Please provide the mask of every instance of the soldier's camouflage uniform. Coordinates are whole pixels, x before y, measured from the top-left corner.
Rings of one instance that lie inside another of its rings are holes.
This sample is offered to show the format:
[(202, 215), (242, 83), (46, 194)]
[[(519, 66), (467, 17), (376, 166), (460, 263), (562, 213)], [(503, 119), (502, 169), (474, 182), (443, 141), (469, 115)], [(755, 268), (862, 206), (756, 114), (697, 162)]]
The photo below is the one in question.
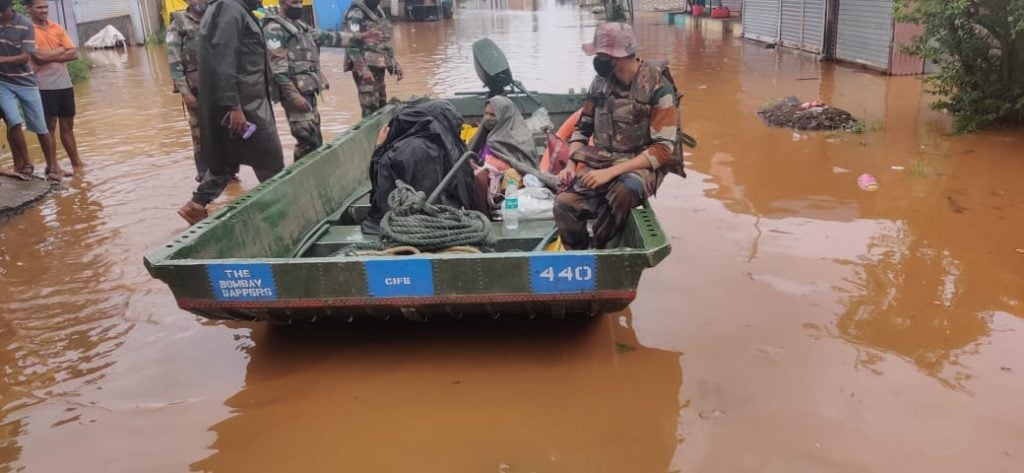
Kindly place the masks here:
[(400, 75), (401, 68), (395, 57), (392, 45), (393, 30), (387, 15), (380, 6), (373, 10), (360, 0), (354, 0), (345, 15), (345, 27), (352, 32), (367, 32), (372, 29), (379, 30), (380, 40), (350, 45), (346, 51), (347, 55), (344, 71), (352, 73), (364, 117), (383, 107), (388, 102), (384, 78), (387, 71), (394, 75)]
[[(172, 19), (166, 33), (166, 45), (171, 78), (173, 82), (175, 92), (184, 95), (190, 93), (199, 99), (198, 52), (197, 42), (199, 33), (200, 18), (190, 11), (190, 10), (171, 13)], [(195, 164), (197, 172), (197, 180), (206, 172), (207, 166), (201, 161), (199, 118), (199, 113), (198, 109), (193, 110), (185, 106), (188, 116), (188, 123), (191, 131)]]
[(623, 174), (598, 189), (587, 189), (578, 177), (569, 190), (558, 195), (554, 209), (555, 218), (563, 245), (569, 249), (587, 249), (592, 245), (586, 222), (594, 218), (594, 247), (603, 248), (622, 232), (631, 210), (653, 195), (668, 171), (681, 172), (681, 154), (677, 151), (678, 97), (663, 62), (642, 62), (638, 73), (631, 86), (624, 86), (612, 77), (596, 77), (589, 90), (581, 118), (570, 141), (587, 144), (592, 137), (595, 143), (574, 154), (572, 159), (581, 164), (580, 178), (590, 170), (604, 169), (642, 155), (650, 162), (650, 168)]
[[(317, 96), (329, 87), (326, 77), (321, 73), (319, 47), (350, 47), (352, 34), (317, 30), (300, 20), (291, 20), (281, 15), (270, 15), (263, 19), (264, 37), (267, 45), (269, 64), (273, 78), (272, 94), (274, 99), (280, 101), (286, 113), (291, 133), (297, 142), (293, 156), (297, 160), (323, 145), (321, 117), (317, 107)], [(312, 107), (310, 112), (302, 112), (294, 108), (293, 100), (299, 95)]]

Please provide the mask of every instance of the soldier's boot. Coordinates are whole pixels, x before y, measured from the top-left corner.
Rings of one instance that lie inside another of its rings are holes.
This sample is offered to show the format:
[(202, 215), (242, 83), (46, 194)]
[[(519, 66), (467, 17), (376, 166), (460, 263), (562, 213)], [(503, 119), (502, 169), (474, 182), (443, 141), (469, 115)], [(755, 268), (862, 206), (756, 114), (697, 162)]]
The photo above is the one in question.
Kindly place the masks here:
[(194, 225), (208, 217), (208, 212), (205, 207), (191, 200), (178, 210), (178, 214), (190, 225)]

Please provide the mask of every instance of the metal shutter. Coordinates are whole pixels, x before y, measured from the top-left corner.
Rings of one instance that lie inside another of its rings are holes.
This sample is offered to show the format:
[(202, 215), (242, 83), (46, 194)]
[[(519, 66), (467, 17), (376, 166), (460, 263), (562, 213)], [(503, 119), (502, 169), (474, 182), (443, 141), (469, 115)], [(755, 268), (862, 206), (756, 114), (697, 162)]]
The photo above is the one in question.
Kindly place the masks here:
[(731, 14), (736, 15), (740, 14), (742, 7), (742, 0), (721, 0), (721, 5), (730, 9)]
[(823, 50), (823, 42), (825, 22), (825, 0), (782, 0), (781, 41), (782, 45), (819, 53)]
[(780, 0), (746, 0), (743, 4), (742, 20), (744, 37), (771, 43), (778, 43), (779, 20)]
[(129, 0), (79, 0), (76, 4), (76, 15), (78, 23), (87, 23), (93, 21), (102, 20), (124, 16), (129, 16), (131, 11), (130, 7)]
[(887, 71), (890, 63), (891, 46), (893, 38), (893, 0), (842, 0), (839, 4), (836, 55), (837, 59), (863, 64)]

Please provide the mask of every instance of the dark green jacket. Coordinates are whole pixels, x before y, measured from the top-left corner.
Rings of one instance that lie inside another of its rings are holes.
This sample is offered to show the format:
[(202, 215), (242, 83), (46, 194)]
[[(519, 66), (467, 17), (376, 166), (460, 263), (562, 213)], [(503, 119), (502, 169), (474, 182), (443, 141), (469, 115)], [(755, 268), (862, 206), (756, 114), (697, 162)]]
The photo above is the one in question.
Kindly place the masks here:
[[(203, 99), (200, 105), (200, 123), (203, 159), (210, 164), (221, 163), (257, 165), (273, 161), (283, 161), (283, 154), (277, 132), (269, 91), (270, 77), (266, 47), (260, 25), (243, 0), (210, 0), (208, 9), (200, 25), (199, 46), (199, 73), (203, 91)], [(241, 106), (248, 121), (258, 126), (257, 132), (247, 140), (229, 136), (228, 129), (221, 122), (234, 106)]]

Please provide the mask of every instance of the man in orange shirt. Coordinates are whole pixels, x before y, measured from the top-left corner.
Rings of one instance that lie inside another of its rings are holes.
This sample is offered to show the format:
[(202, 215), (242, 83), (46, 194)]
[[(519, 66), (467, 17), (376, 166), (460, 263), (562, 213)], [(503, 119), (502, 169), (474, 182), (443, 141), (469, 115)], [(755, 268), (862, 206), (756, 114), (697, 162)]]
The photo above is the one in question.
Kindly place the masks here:
[(78, 59), (77, 49), (61, 25), (48, 20), (48, 0), (23, 0), (26, 6), (30, 8), (31, 19), (35, 29), (36, 43), (36, 51), (30, 56), (37, 76), (45, 116), (51, 139), (53, 139), (59, 122), (60, 128), (60, 139), (73, 167), (78, 169), (84, 166), (77, 149), (77, 143), (74, 133), (74, 118), (76, 114), (75, 96), (71, 79), (66, 63)]

